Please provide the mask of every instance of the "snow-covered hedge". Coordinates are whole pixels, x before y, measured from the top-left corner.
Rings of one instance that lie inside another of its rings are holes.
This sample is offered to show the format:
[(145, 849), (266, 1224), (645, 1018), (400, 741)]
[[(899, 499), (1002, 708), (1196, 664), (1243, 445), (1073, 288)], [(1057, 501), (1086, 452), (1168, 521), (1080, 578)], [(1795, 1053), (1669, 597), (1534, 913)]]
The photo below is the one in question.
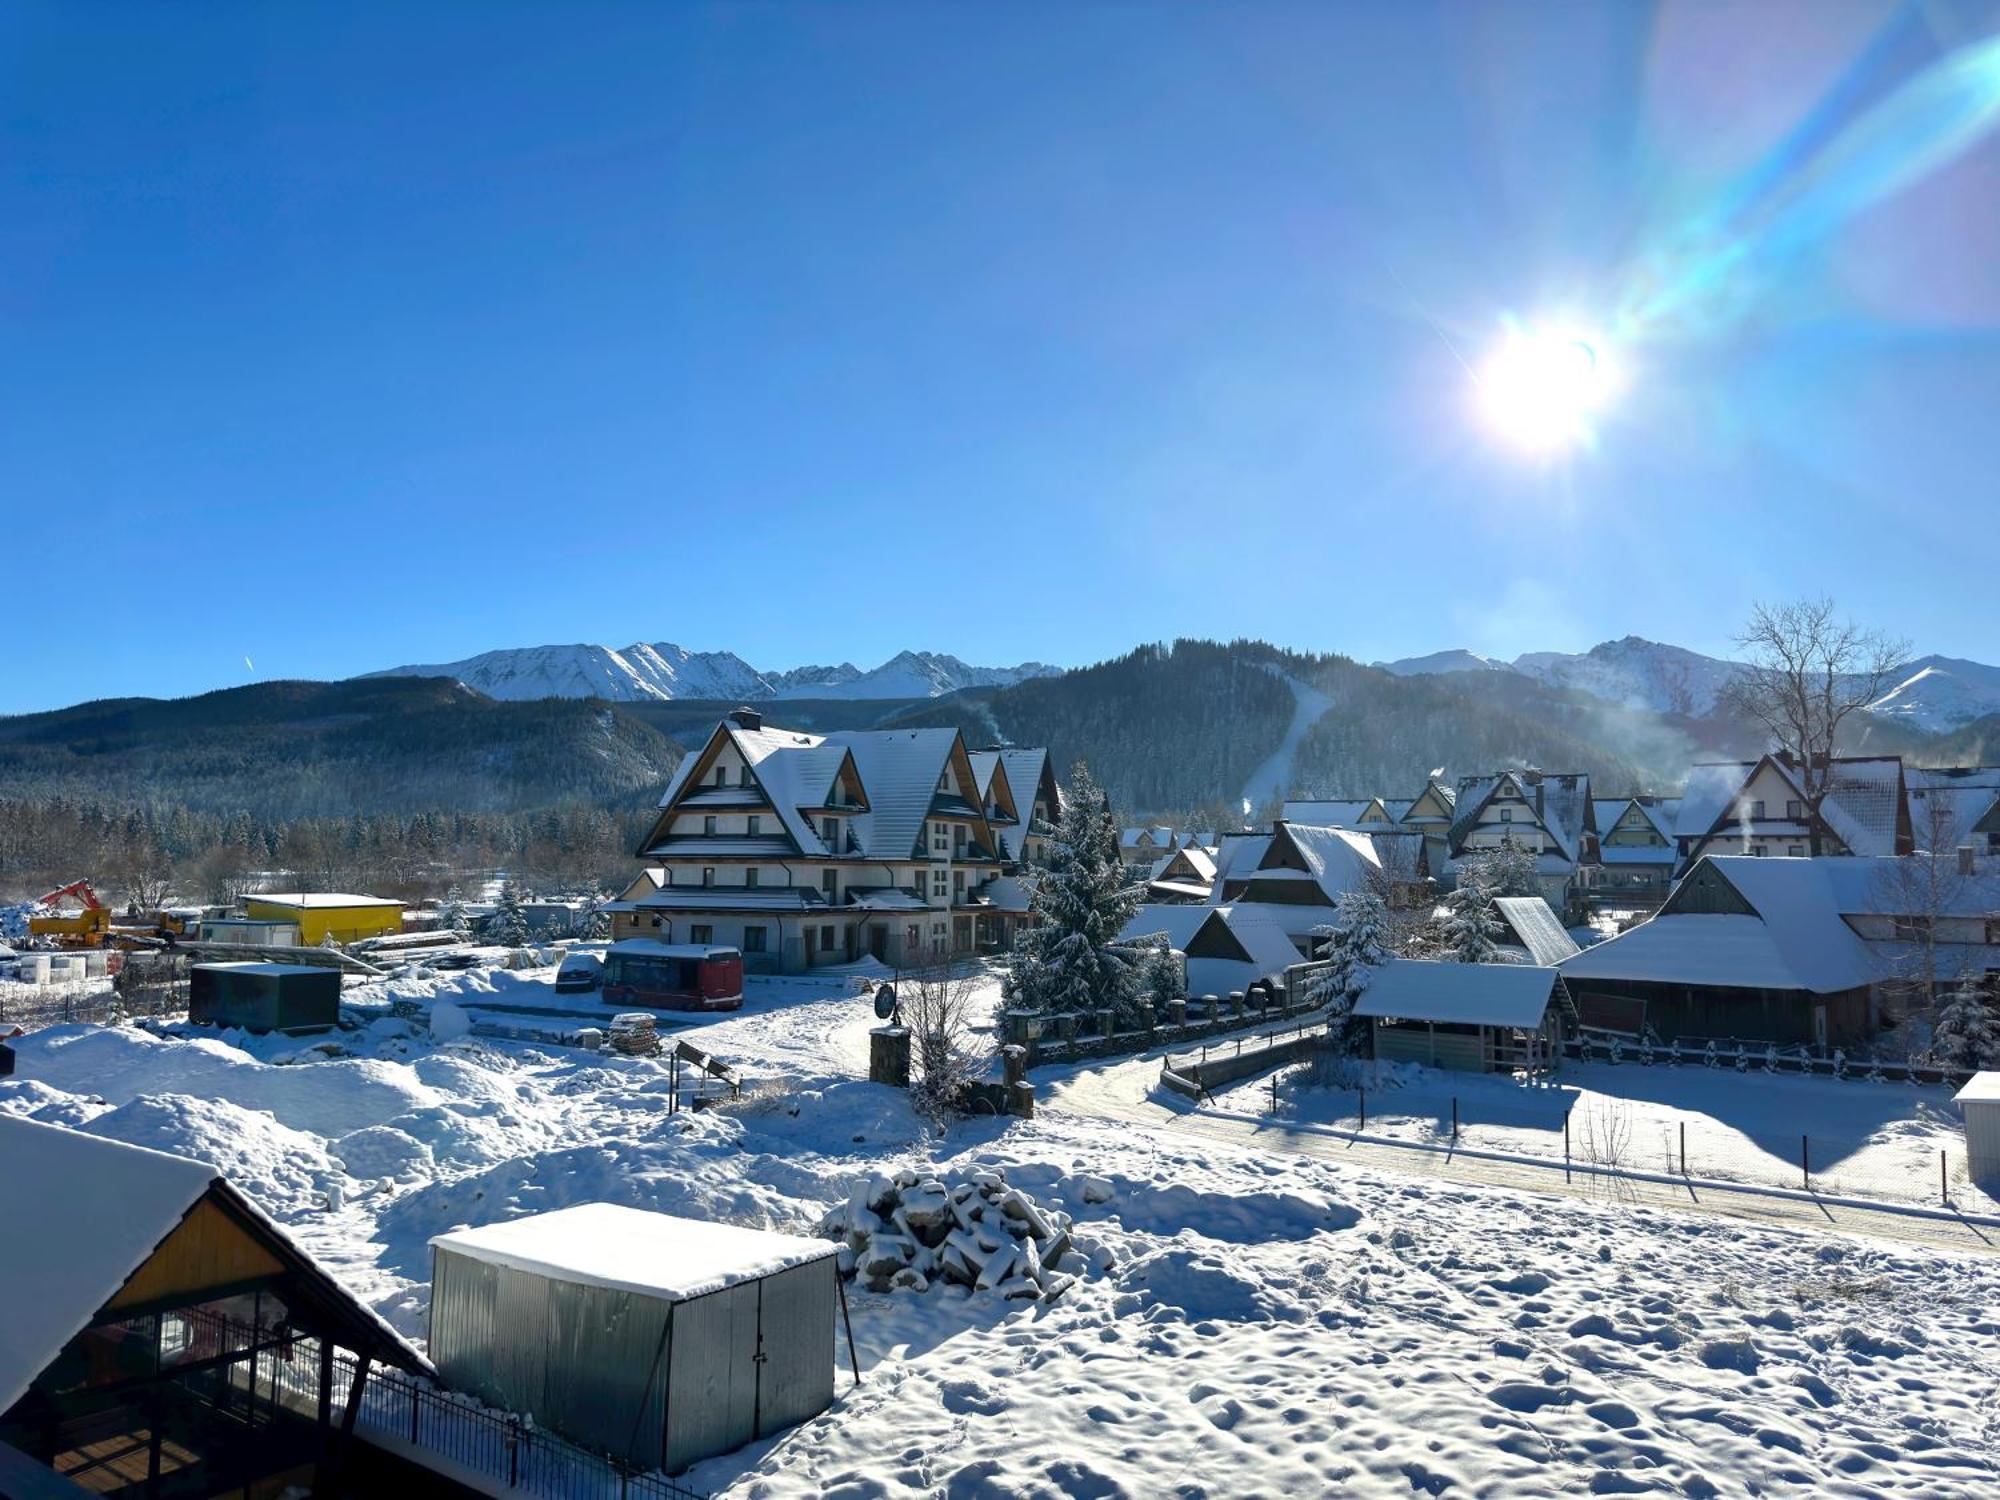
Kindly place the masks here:
[(1069, 1287), (1087, 1263), (1072, 1241), (1070, 1215), (1042, 1207), (1018, 1188), (1010, 1187), (999, 1169), (978, 1171), (956, 1185), (906, 1169), (889, 1176), (879, 1174), (857, 1183), (847, 1204), (830, 1212), (819, 1224), (820, 1234), (843, 1241), (838, 1260), (842, 1275), (859, 1278), (871, 1291), (924, 1290), (939, 1281), (978, 1291), (992, 1291), (1009, 1300), (1053, 1299)]

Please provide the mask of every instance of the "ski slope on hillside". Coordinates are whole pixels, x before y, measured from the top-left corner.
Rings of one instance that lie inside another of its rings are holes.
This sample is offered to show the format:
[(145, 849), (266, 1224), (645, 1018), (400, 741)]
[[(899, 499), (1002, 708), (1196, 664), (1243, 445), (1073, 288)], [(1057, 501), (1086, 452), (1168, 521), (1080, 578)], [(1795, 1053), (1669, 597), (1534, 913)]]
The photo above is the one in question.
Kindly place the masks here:
[(1293, 715), (1278, 746), (1252, 773), (1241, 794), (1247, 815), (1271, 802), (1281, 801), (1294, 790), (1294, 764), (1298, 750), (1308, 732), (1333, 705), (1332, 697), (1273, 667), (1265, 668), (1283, 679), (1294, 695), (1295, 705)]

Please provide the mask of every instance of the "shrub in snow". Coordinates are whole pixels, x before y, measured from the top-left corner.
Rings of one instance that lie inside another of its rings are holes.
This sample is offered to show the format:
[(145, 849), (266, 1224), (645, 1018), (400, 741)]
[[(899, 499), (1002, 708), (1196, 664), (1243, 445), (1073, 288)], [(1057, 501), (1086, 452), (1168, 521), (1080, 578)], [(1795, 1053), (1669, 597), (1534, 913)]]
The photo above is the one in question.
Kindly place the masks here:
[(1966, 1071), (2000, 1067), (2000, 1019), (1975, 983), (1966, 978), (1953, 990), (1937, 1013), (1933, 1027), (1933, 1053), (1943, 1066)]
[(1503, 835), (1500, 845), (1459, 861), (1460, 883), (1464, 883), (1468, 869), (1473, 880), (1487, 892), (1489, 898), (1512, 896), (1534, 896), (1540, 894), (1536, 856), (1524, 847), (1515, 843), (1510, 835)]
[[(820, 1234), (843, 1241), (838, 1260), (840, 1272), (881, 1293), (896, 1289), (924, 1291), (937, 1282), (997, 1293), (1005, 1300), (1053, 1299), (1069, 1287), (1087, 1264), (1072, 1241), (1070, 1215), (1041, 1207), (1018, 1188), (1009, 1187), (999, 1169), (979, 1171), (955, 1185), (905, 1168), (891, 1176), (879, 1174), (857, 1183), (847, 1204), (830, 1212), (817, 1227)], [(1094, 1190), (1109, 1194), (1109, 1183), (1087, 1178), (1083, 1187), (1086, 1202)]]
[(576, 935), (583, 940), (595, 941), (609, 938), (611, 931), (610, 915), (603, 909), (601, 893), (593, 891), (585, 902), (576, 922)]

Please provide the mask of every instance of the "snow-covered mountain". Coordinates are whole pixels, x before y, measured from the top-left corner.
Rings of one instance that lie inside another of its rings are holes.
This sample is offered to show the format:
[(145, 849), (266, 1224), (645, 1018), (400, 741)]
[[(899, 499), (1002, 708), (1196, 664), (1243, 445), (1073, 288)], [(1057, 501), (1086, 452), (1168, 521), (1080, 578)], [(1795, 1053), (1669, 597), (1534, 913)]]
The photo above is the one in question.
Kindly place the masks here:
[[(1724, 686), (1741, 669), (1737, 664), (1677, 647), (1630, 636), (1597, 645), (1586, 653), (1529, 652), (1509, 662), (1459, 649), (1377, 664), (1397, 675), (1496, 670), (1516, 671), (1559, 688), (1582, 691), (1631, 708), (1695, 716), (1711, 713)], [(1930, 655), (1899, 668), (1896, 685), (1870, 706), (1874, 712), (1892, 716), (1925, 731), (1944, 732), (2000, 710), (2000, 667)]]
[(905, 651), (865, 673), (848, 662), (832, 667), (810, 666), (766, 675), (730, 652), (692, 652), (669, 642), (637, 643), (620, 649), (584, 644), (499, 649), (454, 662), (404, 665), (364, 676), (452, 677), (490, 697), (503, 700), (597, 697), (611, 701), (800, 698), (889, 699), (938, 696), (964, 687), (1006, 685), (1062, 670), (1037, 662), (1009, 668), (975, 667), (949, 655)]
[(1464, 649), (1452, 649), (1420, 656), (1372, 664), (1396, 676), (1417, 676), (1462, 671), (1512, 671), (1512, 665), (1501, 659), (1485, 657)]
[(1901, 669), (1901, 681), (1870, 706), (1872, 712), (1898, 718), (1927, 730), (1946, 731), (2000, 710), (2000, 667), (1933, 655), (1914, 660)]

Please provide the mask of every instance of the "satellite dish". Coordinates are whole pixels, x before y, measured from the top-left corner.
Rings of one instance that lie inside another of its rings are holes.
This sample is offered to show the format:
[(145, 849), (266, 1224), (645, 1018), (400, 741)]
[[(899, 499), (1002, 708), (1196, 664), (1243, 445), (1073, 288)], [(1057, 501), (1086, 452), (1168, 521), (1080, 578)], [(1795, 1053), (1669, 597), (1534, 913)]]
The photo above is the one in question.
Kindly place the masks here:
[(892, 983), (883, 983), (876, 992), (874, 999), (874, 1012), (879, 1020), (888, 1021), (895, 1015), (898, 1003), (895, 988)]

